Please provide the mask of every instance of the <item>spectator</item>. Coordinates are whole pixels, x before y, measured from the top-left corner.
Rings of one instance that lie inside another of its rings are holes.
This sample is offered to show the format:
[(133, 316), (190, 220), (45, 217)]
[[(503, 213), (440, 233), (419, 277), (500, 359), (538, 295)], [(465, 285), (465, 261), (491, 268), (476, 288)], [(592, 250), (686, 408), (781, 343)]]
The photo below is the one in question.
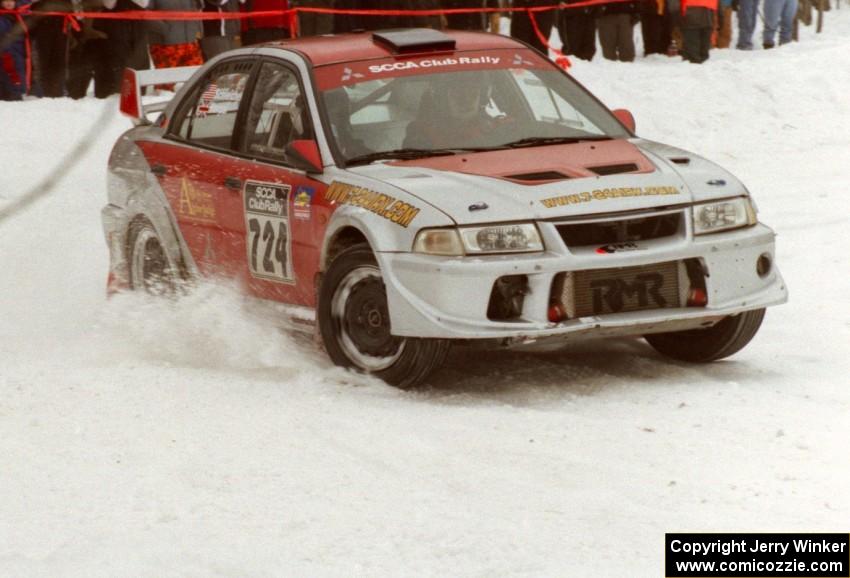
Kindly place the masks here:
[[(586, 6), (578, 8), (567, 8), (561, 11), (558, 18), (558, 30), (564, 47), (563, 52), (568, 55), (574, 55), (578, 58), (589, 61), (593, 59), (596, 51), (596, 24), (593, 6)], [(581, 1), (582, 0), (567, 0), (567, 5)]]
[(617, 60), (627, 62), (633, 61), (635, 57), (634, 35), (633, 28), (639, 19), (639, 0), (629, 2), (621, 2), (600, 5), (597, 9), (596, 25), (598, 30), (600, 43), (604, 57), (609, 60)]
[[(203, 20), (203, 34), (200, 43), (204, 59), (208, 60), (223, 52), (238, 47), (238, 37), (240, 33), (240, 21), (232, 19), (221, 18), (214, 20)], [(203, 12), (220, 14), (239, 12), (239, 5), (245, 0), (204, 0)]]
[(775, 37), (778, 28), (779, 30), (779, 45), (785, 44), (792, 41), (794, 21), (798, 8), (798, 4), (797, 0), (764, 0), (764, 15), (763, 48), (768, 49), (775, 47)]
[(738, 0), (738, 8), (737, 12), (738, 20), (738, 39), (736, 48), (742, 50), (753, 50), (752, 38), (754, 33), (758, 8), (759, 0)]
[(708, 59), (711, 42), (711, 37), (714, 25), (714, 16), (717, 10), (718, 0), (683, 0), (684, 12), (681, 26), (682, 38), (682, 48), (681, 53), (684, 59), (690, 62), (700, 64)]
[[(499, 21), (500, 17), (498, 12), (487, 13), (446, 14), (446, 28), (457, 30), (484, 31), (489, 27), (494, 33), (499, 33)], [(492, 8), (496, 9), (500, 7), (498, 0), (447, 0), (440, 2), (441, 8), (452, 9), (477, 8)]]
[[(285, 15), (248, 18), (242, 20), (242, 44), (246, 46), (268, 42), (283, 40), (291, 37), (290, 28), (290, 17)], [(245, 12), (279, 11), (288, 10), (289, 6), (287, 0), (248, 0), (239, 8)]]
[[(528, 44), (548, 57), (548, 47), (538, 36), (527, 11), (513, 11), (511, 18), (510, 36)], [(533, 16), (543, 37), (548, 41), (556, 18), (557, 11), (549, 10), (550, 11), (534, 12)], [(513, 4), (514, 8), (529, 8), (539, 6), (547, 6), (552, 4), (551, 0), (514, 0)]]
[[(0, 15), (0, 100), (21, 100), (28, 89), (27, 82), (27, 65), (25, 35), (27, 29), (18, 27), (18, 19), (13, 15)], [(0, 7), (4, 10), (17, 10), (16, 0), (1, 0)]]
[[(79, 99), (85, 96), (92, 78), (95, 84), (95, 93), (98, 98), (103, 98), (113, 93), (111, 83), (109, 63), (109, 52), (105, 33), (94, 28), (94, 22), (91, 18), (79, 20), (80, 31), (69, 32), (68, 70), (67, 74), (66, 85), (68, 96), (74, 99)], [(102, 7), (93, 7), (86, 7), (86, 11), (100, 11)], [(82, 11), (82, 5), (75, 4), (75, 11)]]
[[(106, 43), (108, 55), (109, 83), (106, 85), (110, 94), (120, 93), (123, 70), (128, 67), (138, 70), (145, 70), (150, 68), (150, 63), (148, 43), (148, 33), (149, 27), (146, 21), (101, 19), (96, 22), (94, 27), (106, 34)], [(149, 0), (102, 0), (105, 12), (117, 13), (149, 8)]]
[[(337, 14), (334, 19), (334, 31), (338, 33), (359, 30), (374, 30), (396, 28), (431, 28), (438, 29), (442, 28), (441, 19), (437, 16), (387, 16), (341, 15)], [(336, 7), (342, 9), (402, 10), (427, 10), (439, 8), (437, 0), (336, 0)]]
[[(149, 46), (151, 58), (156, 68), (163, 68), (198, 65), (203, 64), (203, 59), (198, 42), (202, 31), (201, 22), (196, 20), (150, 20), (152, 41)], [(202, 7), (193, 0), (150, 0), (149, 9), (156, 11), (200, 12)]]
[(39, 0), (33, 4), (32, 12), (34, 17), (31, 29), (37, 56), (37, 68), (39, 80), (44, 96), (54, 98), (65, 96), (65, 83), (67, 71), (68, 37), (63, 30), (63, 19), (58, 17), (40, 16), (39, 12), (72, 12), (72, 4), (70, 0)]
[[(303, 13), (299, 13), (299, 25), (298, 36), (313, 36), (333, 33), (334, 18), (334, 14)], [(294, 4), (299, 7), (320, 8), (334, 8), (335, 0), (297, 0)]]
[(671, 21), (666, 9), (666, 2), (662, 0), (646, 0), (642, 2), (641, 23), (641, 28), (644, 46), (644, 55), (657, 54), (666, 54), (671, 43), (672, 38)]

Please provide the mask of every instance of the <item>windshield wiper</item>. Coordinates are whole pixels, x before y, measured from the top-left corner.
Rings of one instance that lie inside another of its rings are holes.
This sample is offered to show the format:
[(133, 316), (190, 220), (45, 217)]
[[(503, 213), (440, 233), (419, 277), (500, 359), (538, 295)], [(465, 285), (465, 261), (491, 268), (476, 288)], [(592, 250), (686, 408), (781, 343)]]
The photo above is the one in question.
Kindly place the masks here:
[(589, 136), (571, 137), (530, 137), (507, 143), (501, 146), (505, 148), (518, 148), (562, 144), (571, 144), (588, 141), (596, 141), (613, 140), (612, 137), (601, 135), (587, 135)]
[(404, 148), (386, 151), (379, 151), (354, 157), (346, 161), (347, 165), (367, 164), (377, 160), (397, 159), (402, 160), (408, 160), (438, 156), (446, 156), (458, 154), (467, 151), (464, 149), (427, 149)]

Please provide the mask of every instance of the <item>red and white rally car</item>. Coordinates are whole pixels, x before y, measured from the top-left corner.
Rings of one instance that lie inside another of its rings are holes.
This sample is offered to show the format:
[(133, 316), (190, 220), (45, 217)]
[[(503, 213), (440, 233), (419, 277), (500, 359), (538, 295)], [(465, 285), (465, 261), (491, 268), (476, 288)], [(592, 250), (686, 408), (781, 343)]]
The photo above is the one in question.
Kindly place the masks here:
[[(774, 261), (774, 231), (759, 223), (747, 189), (727, 171), (692, 153), (635, 137), (630, 113), (609, 110), (573, 79), (528, 46), (501, 36), (416, 29), (312, 38), (229, 51), (199, 68), (127, 73), (120, 106), (138, 122), (116, 143), (109, 162), (108, 203), (102, 214), (111, 259), (110, 287), (159, 291), (202, 275), (235, 280), (250, 297), (281, 304), (295, 317), (312, 319), (333, 362), (372, 373), (399, 387), (416, 384), (442, 363), (451, 344), (525, 345), (557, 339), (641, 335), (660, 352), (675, 359), (703, 362), (731, 355), (748, 343), (761, 325), (765, 307), (787, 301), (787, 290)], [(152, 123), (139, 95), (143, 85), (183, 81), (183, 86)]]

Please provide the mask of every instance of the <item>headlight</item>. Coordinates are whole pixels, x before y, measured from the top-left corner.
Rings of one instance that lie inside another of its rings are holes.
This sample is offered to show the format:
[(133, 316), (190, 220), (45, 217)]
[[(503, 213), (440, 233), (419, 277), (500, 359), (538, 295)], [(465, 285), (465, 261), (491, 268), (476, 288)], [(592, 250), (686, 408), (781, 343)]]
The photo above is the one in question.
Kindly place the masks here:
[(413, 251), (421, 253), (452, 256), (466, 255), (542, 252), (544, 247), (536, 226), (532, 223), (523, 223), (519, 224), (497, 225), (474, 227), (464, 227), (457, 229), (434, 229), (420, 231), (415, 240)]
[(463, 247), (456, 229), (432, 229), (420, 231), (417, 235), (414, 244), (413, 251), (419, 253), (448, 256), (460, 256), (464, 254)]
[(743, 197), (734, 199), (693, 206), (694, 235), (699, 235), (719, 232), (757, 224), (756, 214), (748, 197)]

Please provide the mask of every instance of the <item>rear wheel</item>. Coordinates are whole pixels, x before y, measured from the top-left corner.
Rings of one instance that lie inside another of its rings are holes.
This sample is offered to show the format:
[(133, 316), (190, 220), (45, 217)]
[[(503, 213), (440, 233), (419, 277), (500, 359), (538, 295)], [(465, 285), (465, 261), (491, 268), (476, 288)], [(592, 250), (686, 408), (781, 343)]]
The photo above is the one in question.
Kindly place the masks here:
[(128, 251), (129, 279), (131, 290), (144, 291), (152, 295), (164, 295), (173, 294), (175, 287), (174, 273), (164, 248), (153, 226), (146, 220), (137, 220), (131, 225), (128, 236)]
[(331, 264), (322, 282), (319, 298), (318, 318), (320, 331), (324, 345), (334, 363), (375, 375), (392, 385), (403, 388), (412, 387), (420, 383), (444, 361), (449, 349), (449, 342), (444, 340), (392, 336), (385, 284), (379, 267), (368, 245), (358, 244), (341, 252)]
[(738, 352), (750, 342), (761, 326), (766, 310), (762, 308), (725, 318), (710, 328), (646, 335), (644, 339), (661, 354), (677, 360), (700, 363), (710, 362), (730, 356)]

